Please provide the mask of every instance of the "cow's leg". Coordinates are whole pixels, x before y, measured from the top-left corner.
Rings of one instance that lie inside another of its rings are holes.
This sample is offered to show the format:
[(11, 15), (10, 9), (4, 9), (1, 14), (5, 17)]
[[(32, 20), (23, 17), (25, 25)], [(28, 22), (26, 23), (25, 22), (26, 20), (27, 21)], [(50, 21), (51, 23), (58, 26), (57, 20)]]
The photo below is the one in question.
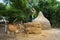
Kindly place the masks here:
[(7, 32), (7, 25), (5, 23), (5, 32)]

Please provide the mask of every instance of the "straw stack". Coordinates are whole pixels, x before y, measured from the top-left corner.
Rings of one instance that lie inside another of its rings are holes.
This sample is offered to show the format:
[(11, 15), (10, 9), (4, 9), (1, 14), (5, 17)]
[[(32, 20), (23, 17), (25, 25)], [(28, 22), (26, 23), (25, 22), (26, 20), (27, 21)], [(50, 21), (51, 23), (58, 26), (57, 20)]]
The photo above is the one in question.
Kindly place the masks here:
[(32, 34), (34, 33), (35, 34), (41, 33), (41, 25), (35, 22), (32, 23), (28, 22), (29, 23), (24, 23), (25, 27), (25, 33)]

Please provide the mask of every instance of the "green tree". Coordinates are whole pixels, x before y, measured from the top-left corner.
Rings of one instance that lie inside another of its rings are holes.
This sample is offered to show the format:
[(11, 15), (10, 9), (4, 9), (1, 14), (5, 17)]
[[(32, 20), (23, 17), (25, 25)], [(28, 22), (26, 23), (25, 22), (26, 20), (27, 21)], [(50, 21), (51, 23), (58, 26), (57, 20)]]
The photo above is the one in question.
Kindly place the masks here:
[(58, 23), (59, 23), (60, 21), (59, 22), (57, 21), (60, 20), (59, 17), (60, 17), (59, 14), (60, 16), (59, 12), (60, 6), (59, 8), (60, 4), (59, 6), (60, 3), (55, 0), (40, 0), (39, 3), (39, 5), (38, 10), (39, 8), (38, 12), (40, 10), (44, 13), (45, 17), (49, 19), (52, 25), (52, 26), (56, 26), (57, 24)]
[(5, 10), (5, 5), (2, 3), (0, 3), (0, 10)]

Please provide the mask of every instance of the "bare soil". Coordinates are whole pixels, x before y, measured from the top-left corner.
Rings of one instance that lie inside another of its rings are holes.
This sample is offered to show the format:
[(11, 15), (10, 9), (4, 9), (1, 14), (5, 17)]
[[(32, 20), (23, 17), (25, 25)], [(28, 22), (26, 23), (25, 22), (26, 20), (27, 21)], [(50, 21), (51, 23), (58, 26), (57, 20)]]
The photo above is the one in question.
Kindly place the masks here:
[(5, 33), (1, 31), (0, 32), (0, 40), (60, 40), (60, 29), (53, 29), (49, 30), (42, 30), (42, 33), (40, 34), (29, 34), (19, 33), (15, 35), (17, 36), (9, 35), (9, 36)]

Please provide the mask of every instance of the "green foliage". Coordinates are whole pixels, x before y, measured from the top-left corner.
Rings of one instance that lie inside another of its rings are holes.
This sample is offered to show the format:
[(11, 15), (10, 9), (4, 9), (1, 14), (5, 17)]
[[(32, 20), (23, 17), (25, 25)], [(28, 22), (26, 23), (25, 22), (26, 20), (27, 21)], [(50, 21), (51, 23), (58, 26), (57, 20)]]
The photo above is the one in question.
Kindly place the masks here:
[(60, 8), (60, 3), (55, 0), (45, 0), (47, 1), (43, 0), (40, 0), (39, 3), (39, 5), (38, 10), (39, 8), (38, 12), (40, 10), (44, 13), (45, 17), (47, 17), (50, 21), (52, 25), (53, 26), (57, 26), (57, 24), (60, 24), (59, 21), (60, 23), (60, 17), (59, 19), (60, 15), (60, 10), (59, 12)]
[(55, 0), (10, 0), (12, 4), (11, 4), (8, 6), (1, 3), (0, 4), (0, 15), (5, 16), (6, 16), (9, 21), (12, 22), (17, 18), (17, 21), (28, 21), (30, 19), (31, 13), (31, 9), (33, 8), (37, 9), (36, 10), (34, 17), (36, 18), (38, 14), (39, 11), (42, 11), (44, 13), (45, 17), (49, 19), (53, 27), (54, 26), (58, 26), (56, 25), (60, 24), (60, 2), (58, 2)]
[(19, 1), (15, 0), (11, 0), (12, 4), (11, 6), (15, 7), (13, 8), (24, 10), (26, 7), (27, 1), (25, 0), (17, 0)]
[(0, 10), (5, 10), (5, 5), (2, 3), (0, 3)]

